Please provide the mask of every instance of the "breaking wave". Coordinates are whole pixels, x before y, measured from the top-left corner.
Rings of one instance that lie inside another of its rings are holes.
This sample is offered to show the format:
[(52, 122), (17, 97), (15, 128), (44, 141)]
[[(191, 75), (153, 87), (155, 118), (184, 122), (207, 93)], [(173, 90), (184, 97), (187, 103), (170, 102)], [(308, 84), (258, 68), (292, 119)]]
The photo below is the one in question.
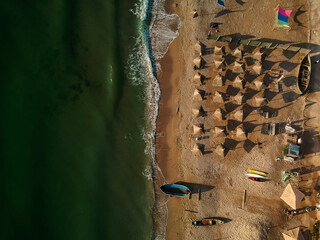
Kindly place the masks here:
[(167, 207), (167, 197), (160, 193), (159, 187), (165, 183), (165, 179), (156, 161), (155, 151), (156, 131), (156, 121), (158, 114), (159, 101), (161, 92), (157, 78), (157, 73), (161, 73), (160, 61), (168, 50), (169, 46), (174, 39), (179, 35), (178, 30), (172, 30), (180, 28), (181, 23), (179, 17), (174, 14), (167, 14), (165, 11), (165, 0), (140, 0), (131, 11), (136, 16), (141, 20), (138, 27), (138, 35), (135, 40), (135, 44), (130, 51), (126, 72), (133, 85), (144, 85), (144, 92), (138, 97), (143, 97), (146, 104), (146, 124), (141, 133), (146, 145), (145, 152), (147, 160), (146, 168), (142, 174), (150, 181), (153, 180), (153, 205), (152, 209), (153, 221), (153, 226), (152, 239), (161, 240), (165, 239), (168, 212)]

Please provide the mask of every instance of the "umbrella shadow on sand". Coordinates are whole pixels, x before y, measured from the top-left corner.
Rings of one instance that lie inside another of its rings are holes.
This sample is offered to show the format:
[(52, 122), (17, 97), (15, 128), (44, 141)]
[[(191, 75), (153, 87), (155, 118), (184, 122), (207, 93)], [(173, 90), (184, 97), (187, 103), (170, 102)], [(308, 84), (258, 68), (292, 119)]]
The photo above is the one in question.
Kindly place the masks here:
[(189, 188), (191, 192), (189, 195), (190, 200), (192, 196), (192, 194), (197, 193), (199, 194), (199, 200), (201, 200), (201, 194), (204, 192), (210, 191), (210, 190), (214, 189), (214, 186), (202, 184), (186, 182), (182, 181), (177, 182), (174, 184), (178, 184), (183, 185)]

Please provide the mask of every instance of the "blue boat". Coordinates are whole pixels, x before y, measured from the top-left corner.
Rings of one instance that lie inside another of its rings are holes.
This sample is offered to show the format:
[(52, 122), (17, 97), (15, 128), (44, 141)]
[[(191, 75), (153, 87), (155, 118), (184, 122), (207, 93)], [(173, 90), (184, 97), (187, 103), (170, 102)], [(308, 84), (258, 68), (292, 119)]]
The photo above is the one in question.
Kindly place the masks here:
[(187, 195), (191, 192), (189, 188), (185, 186), (176, 184), (166, 184), (160, 187), (160, 189), (165, 193), (171, 196), (183, 196)]

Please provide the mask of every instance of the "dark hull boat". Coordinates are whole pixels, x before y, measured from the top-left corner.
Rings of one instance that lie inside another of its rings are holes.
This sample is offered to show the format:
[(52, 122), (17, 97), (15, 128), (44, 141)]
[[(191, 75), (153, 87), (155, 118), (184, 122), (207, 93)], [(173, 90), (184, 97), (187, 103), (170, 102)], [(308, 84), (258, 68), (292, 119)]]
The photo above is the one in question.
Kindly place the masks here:
[(225, 221), (218, 219), (214, 219), (215, 218), (211, 219), (205, 219), (198, 221), (194, 221), (193, 220), (192, 225), (197, 226), (209, 226), (220, 225), (226, 222), (223, 222)]
[(254, 181), (263, 182), (264, 180), (265, 179), (254, 177), (249, 177), (250, 180)]
[(190, 193), (191, 192), (190, 189), (185, 186), (176, 184), (166, 184), (160, 187), (160, 189), (165, 193), (171, 196), (184, 196)]

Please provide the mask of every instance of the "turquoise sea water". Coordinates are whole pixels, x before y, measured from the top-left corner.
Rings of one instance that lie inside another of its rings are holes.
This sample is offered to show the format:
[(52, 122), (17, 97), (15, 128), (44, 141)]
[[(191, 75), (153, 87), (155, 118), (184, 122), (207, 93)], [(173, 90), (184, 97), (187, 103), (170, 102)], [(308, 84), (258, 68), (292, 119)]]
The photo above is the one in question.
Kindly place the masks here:
[(0, 170), (2, 203), (0, 239), (150, 239), (152, 228), (151, 207), (152, 203), (150, 183), (143, 173), (149, 163), (145, 153), (146, 145), (143, 136), (145, 125), (145, 86), (141, 84), (133, 84), (127, 73), (129, 56), (144, 23), (129, 10), (136, 9), (137, 0), (101, 0), (93, 1), (85, 0), (17, 1), (13, 0), (1, 4), (1, 18), (2, 22), (1, 93), (1, 166)]

